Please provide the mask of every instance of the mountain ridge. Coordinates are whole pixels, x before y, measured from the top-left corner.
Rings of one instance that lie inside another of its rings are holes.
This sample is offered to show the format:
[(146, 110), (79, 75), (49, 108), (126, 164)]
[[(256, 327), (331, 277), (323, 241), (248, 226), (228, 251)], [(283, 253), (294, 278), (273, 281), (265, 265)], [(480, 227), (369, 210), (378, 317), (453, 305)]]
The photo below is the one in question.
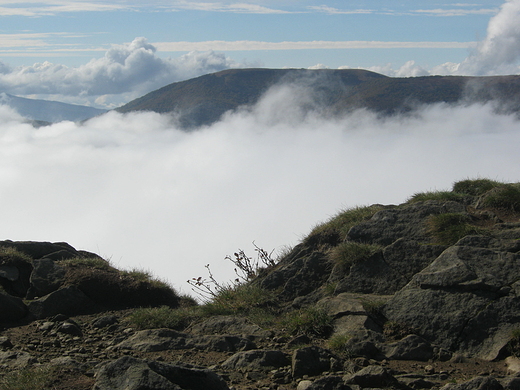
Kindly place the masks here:
[(43, 124), (54, 123), (66, 120), (76, 122), (83, 121), (102, 114), (109, 111), (92, 107), (47, 100), (23, 98), (5, 93), (0, 93), (0, 104), (4, 104), (16, 110), (20, 115), (29, 120), (36, 122), (43, 122)]
[(362, 69), (279, 69), (251, 68), (226, 70), (171, 84), (149, 93), (120, 107), (116, 111), (123, 113), (135, 111), (149, 111), (174, 114), (180, 126), (189, 129), (211, 124), (219, 120), (225, 112), (256, 103), (270, 87), (285, 83), (306, 87), (315, 101), (315, 109), (325, 109), (333, 115), (342, 115), (356, 109), (367, 109), (383, 115), (391, 115), (408, 112), (420, 105), (436, 103), (461, 104), (484, 103), (496, 101), (496, 110), (503, 113), (520, 112), (520, 75), (500, 76), (428, 76), (401, 78), (390, 77)]

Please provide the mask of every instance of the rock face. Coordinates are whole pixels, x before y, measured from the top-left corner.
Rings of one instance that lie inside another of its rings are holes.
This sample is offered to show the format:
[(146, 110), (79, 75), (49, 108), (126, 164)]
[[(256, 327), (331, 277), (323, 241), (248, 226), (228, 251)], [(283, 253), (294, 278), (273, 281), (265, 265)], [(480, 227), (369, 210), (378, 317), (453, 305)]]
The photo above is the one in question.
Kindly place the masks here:
[(520, 277), (520, 254), (509, 252), (510, 248), (515, 248), (519, 240), (502, 237), (520, 237), (520, 224), (507, 224), (496, 238), (481, 236), (467, 236), (445, 251), (430, 265), (413, 277), (409, 284), (395, 295), (388, 303), (385, 309), (385, 315), (391, 321), (408, 324), (429, 340), (435, 341), (444, 348), (489, 360), (496, 358), (509, 341), (513, 330), (517, 328), (520, 320), (520, 302), (518, 281)]

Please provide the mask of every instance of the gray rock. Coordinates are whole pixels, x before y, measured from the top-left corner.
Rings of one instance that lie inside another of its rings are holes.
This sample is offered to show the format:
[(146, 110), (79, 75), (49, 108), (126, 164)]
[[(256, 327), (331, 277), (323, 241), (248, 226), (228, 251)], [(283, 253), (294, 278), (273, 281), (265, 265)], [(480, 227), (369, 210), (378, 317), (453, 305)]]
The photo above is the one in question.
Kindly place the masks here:
[(5, 352), (0, 351), (0, 367), (6, 367), (10, 369), (21, 369), (29, 367), (33, 365), (38, 362), (36, 358), (26, 352), (20, 351), (3, 351)]
[(261, 328), (257, 325), (252, 323), (246, 318), (234, 316), (216, 316), (208, 319), (191, 327), (188, 331), (193, 334), (202, 335), (230, 335), (253, 336), (263, 338), (271, 337), (273, 333), (272, 331), (268, 331)]
[(477, 377), (465, 382), (458, 384), (452, 384), (454, 383), (447, 384), (440, 389), (443, 390), (503, 390), (503, 387), (495, 378), (486, 376), (487, 377)]
[(79, 256), (80, 254), (73, 247), (66, 243), (61, 242), (57, 243), (44, 242), (24, 241), (13, 241), (7, 240), (5, 241), (0, 241), (0, 246), (6, 247), (10, 247), (14, 248), (19, 251), (26, 254), (34, 259), (39, 259), (52, 253), (62, 251), (66, 251), (75, 256)]
[(308, 387), (307, 386), (307, 390), (352, 390), (348, 385), (344, 383), (343, 377), (335, 376), (325, 376), (316, 380)]
[(30, 279), (31, 286), (28, 293), (33, 297), (41, 297), (55, 291), (61, 287), (65, 279), (65, 269), (57, 264), (49, 258), (38, 259), (33, 260), (33, 266), (34, 268), (31, 274)]
[(10, 281), (14, 281), (18, 280), (20, 276), (20, 272), (18, 268), (14, 266), (4, 265), (0, 265), (0, 278), (4, 278)]
[(357, 372), (356, 373), (345, 376), (344, 379), (347, 384), (355, 384), (360, 386), (363, 388), (385, 388), (397, 385), (398, 383), (397, 379), (393, 376), (384, 368), (380, 366), (368, 366)]
[(463, 204), (451, 201), (446, 202), (432, 201), (426, 201), (424, 202), (417, 202), (397, 208), (387, 209), (379, 211), (369, 220), (351, 228), (347, 235), (347, 239), (351, 241), (362, 242), (368, 242), (385, 246), (391, 245), (399, 239), (404, 238), (416, 240), (420, 242), (431, 241), (426, 232), (425, 220), (432, 215), (447, 213), (465, 213), (465, 207)]
[(245, 370), (264, 370), (282, 367), (290, 365), (290, 361), (281, 351), (275, 350), (253, 350), (249, 351), (239, 352), (230, 357), (222, 364), (222, 368), (229, 370), (237, 369), (242, 371)]
[(434, 355), (434, 349), (426, 340), (419, 336), (415, 335), (409, 335), (401, 340), (391, 344), (385, 345), (383, 348), (383, 352), (389, 359), (396, 360), (408, 360), (429, 361)]
[(28, 312), (27, 306), (23, 303), (22, 299), (15, 297), (2, 293), (0, 293), (0, 322), (14, 322), (20, 320), (26, 316)]
[(285, 300), (292, 300), (297, 297), (306, 295), (314, 291), (326, 282), (330, 274), (332, 267), (327, 257), (324, 253), (314, 251), (301, 244), (293, 249), (290, 255), (286, 257), (278, 264), (275, 272), (271, 272), (259, 282), (261, 287), (271, 290), (280, 289), (279, 297)]
[(186, 349), (193, 348), (201, 350), (209, 350), (221, 352), (234, 352), (254, 348), (254, 344), (250, 340), (235, 336), (218, 335), (200, 336), (194, 336), (168, 329), (151, 329), (137, 332), (133, 336), (117, 345), (115, 349), (126, 349), (147, 352), (161, 351), (171, 349)]
[(62, 288), (43, 297), (29, 303), (28, 307), (31, 314), (37, 319), (41, 319), (53, 316), (60, 313), (69, 314), (78, 314), (88, 310), (93, 304), (91, 300), (82, 292), (74, 286), (70, 286), (68, 287)]
[(335, 359), (335, 357), (329, 350), (315, 346), (306, 347), (295, 350), (292, 357), (292, 374), (294, 378), (300, 378), (306, 375), (312, 376), (321, 374), (322, 373), (331, 370), (331, 359)]
[(92, 322), (92, 326), (95, 328), (99, 329), (107, 327), (118, 323), (118, 317), (114, 315), (106, 315), (108, 316), (103, 316), (96, 319)]
[(167, 379), (150, 368), (147, 362), (131, 357), (123, 357), (115, 361), (107, 364), (100, 369), (96, 375), (96, 381), (92, 390), (182, 390), (182, 388)]
[(80, 328), (77, 324), (70, 322), (65, 322), (58, 326), (57, 331), (58, 332), (74, 336), (82, 337), (84, 335), (83, 334)]
[[(383, 309), (388, 320), (403, 324), (416, 330), (429, 341), (449, 350), (489, 360), (495, 359), (510, 339), (511, 332), (520, 320), (520, 299), (510, 287), (520, 278), (520, 254), (470, 246), (455, 245), (447, 249), (429, 266), (413, 277), (411, 282), (391, 299)], [(478, 236), (461, 239), (459, 244), (479, 240)]]
[(154, 361), (148, 363), (149, 367), (155, 372), (184, 389), (189, 390), (229, 390), (225, 381), (217, 374), (210, 370), (186, 364), (184, 365), (179, 364), (173, 365), (167, 364), (160, 362)]

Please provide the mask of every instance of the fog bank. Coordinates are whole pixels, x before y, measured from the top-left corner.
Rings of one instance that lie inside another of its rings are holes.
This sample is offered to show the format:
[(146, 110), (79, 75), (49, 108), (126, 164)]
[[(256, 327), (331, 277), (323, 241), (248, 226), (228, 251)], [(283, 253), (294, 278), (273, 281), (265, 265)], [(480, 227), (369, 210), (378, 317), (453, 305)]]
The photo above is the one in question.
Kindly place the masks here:
[(284, 86), (271, 91), (253, 108), (230, 114), (214, 125), (187, 133), (176, 128), (171, 117), (152, 113), (119, 114), (112, 112), (82, 124), (63, 122), (37, 130), (8, 108), (0, 106), (0, 239), (65, 241), (79, 249), (90, 250), (110, 259), (119, 268), (145, 268), (185, 292), (190, 292), (186, 279), (205, 275), (204, 265), (211, 264), (217, 278), (228, 281), (233, 275), (232, 267), (223, 258), (240, 248), (253, 255), (252, 240), (268, 251), (297, 243), (315, 225), (344, 208), (375, 203), (392, 204), (403, 202), (415, 192), (450, 188), (454, 181), (467, 178), (484, 177), (506, 181), (520, 181), (519, 163), (520, 123), (515, 117), (495, 114), (490, 106), (450, 107), (442, 104), (424, 107), (411, 116), (381, 119), (369, 112), (359, 111), (338, 120), (303, 110), (295, 90)]

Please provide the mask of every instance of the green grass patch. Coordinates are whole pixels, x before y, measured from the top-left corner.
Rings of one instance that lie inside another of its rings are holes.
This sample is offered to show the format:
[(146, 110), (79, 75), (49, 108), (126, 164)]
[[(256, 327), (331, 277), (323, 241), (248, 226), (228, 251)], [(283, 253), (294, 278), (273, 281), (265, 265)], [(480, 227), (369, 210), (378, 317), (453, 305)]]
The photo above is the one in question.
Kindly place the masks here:
[(7, 265), (23, 262), (24, 263), (32, 263), (32, 258), (24, 253), (19, 251), (12, 247), (0, 247), (0, 264)]
[(431, 191), (427, 192), (423, 192), (417, 193), (411, 196), (407, 201), (408, 204), (413, 203), (432, 200), (437, 201), (459, 201), (464, 198), (464, 194), (462, 194), (450, 191)]
[(351, 242), (343, 242), (331, 250), (329, 254), (329, 257), (333, 263), (344, 269), (348, 268), (357, 263), (365, 261), (382, 249), (379, 245)]
[(334, 352), (339, 354), (344, 357), (348, 357), (352, 354), (348, 345), (349, 340), (351, 340), (352, 336), (347, 334), (341, 334), (339, 335), (334, 335), (327, 340), (327, 347)]
[(154, 308), (140, 308), (133, 311), (126, 319), (130, 326), (134, 327), (141, 330), (144, 329), (169, 328), (178, 330), (182, 330), (191, 324), (196, 319), (200, 318), (200, 315), (196, 307), (172, 309), (172, 308), (165, 306)]
[(52, 384), (54, 377), (54, 371), (50, 368), (28, 368), (6, 373), (0, 380), (0, 390), (45, 390), (52, 389)]
[(99, 257), (90, 257), (86, 258), (80, 257), (74, 257), (74, 258), (62, 260), (59, 262), (61, 265), (83, 267), (92, 268), (101, 270), (110, 271), (116, 271), (116, 269), (111, 265), (109, 261), (106, 260)]
[(428, 218), (427, 223), (427, 232), (431, 235), (438, 244), (445, 245), (453, 245), (459, 240), (467, 235), (484, 233), (484, 230), (470, 224), (471, 219), (467, 214), (457, 213), (445, 213), (443, 214), (433, 215)]
[(482, 195), (490, 190), (504, 184), (497, 181), (481, 178), (483, 179), (468, 179), (459, 181), (454, 183), (452, 190), (456, 193), (465, 194), (473, 196), (478, 196)]
[(383, 209), (384, 207), (380, 205), (373, 205), (371, 206), (357, 207), (341, 211), (327, 221), (314, 227), (308, 236), (302, 241), (307, 244), (324, 245), (335, 246), (344, 240), (350, 228), (364, 221), (369, 219), (377, 212)]
[(364, 309), (369, 315), (374, 316), (378, 316), (382, 314), (382, 310), (385, 305), (385, 302), (381, 300), (373, 299), (375, 300), (367, 299), (362, 299), (361, 302)]
[(168, 283), (161, 280), (157, 278), (150, 272), (145, 270), (134, 268), (135, 269), (120, 271), (122, 275), (130, 278), (134, 280), (134, 281), (148, 283), (153, 287), (160, 288), (172, 288)]
[(303, 335), (324, 337), (330, 334), (332, 330), (333, 318), (321, 309), (313, 307), (308, 307), (285, 314), (280, 320), (280, 324), (290, 335)]
[(248, 283), (250, 284), (242, 284), (225, 287), (221, 287), (211, 300), (201, 307), (201, 310), (207, 315), (245, 314), (247, 314), (255, 308), (266, 307), (274, 304), (276, 297), (274, 292), (262, 288)]
[(510, 184), (505, 184), (497, 188), (483, 199), (483, 205), (488, 207), (506, 209), (516, 212), (520, 211), (520, 183), (514, 183)]

